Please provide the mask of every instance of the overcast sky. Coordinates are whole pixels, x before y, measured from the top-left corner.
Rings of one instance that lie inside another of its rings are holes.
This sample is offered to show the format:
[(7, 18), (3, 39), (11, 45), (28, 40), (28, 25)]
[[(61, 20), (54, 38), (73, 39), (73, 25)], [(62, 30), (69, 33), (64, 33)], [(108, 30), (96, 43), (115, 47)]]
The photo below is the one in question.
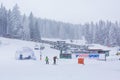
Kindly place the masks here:
[(31, 11), (33, 12), (34, 16), (44, 18), (60, 21), (64, 22), (68, 22), (76, 24), (88, 22), (94, 21), (95, 22), (101, 20), (103, 20), (120, 21), (120, 0), (0, 0), (0, 3), (4, 3), (2, 4), (8, 9), (12, 9), (15, 4), (17, 3), (19, 7), (22, 14), (25, 13), (27, 15), (29, 15)]

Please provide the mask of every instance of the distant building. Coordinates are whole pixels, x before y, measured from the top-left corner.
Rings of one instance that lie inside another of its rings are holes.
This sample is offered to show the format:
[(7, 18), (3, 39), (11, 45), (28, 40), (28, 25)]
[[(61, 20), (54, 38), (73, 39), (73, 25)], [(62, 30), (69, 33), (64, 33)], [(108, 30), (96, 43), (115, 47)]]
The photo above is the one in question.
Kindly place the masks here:
[(69, 52), (71, 51), (67, 51), (61, 54), (60, 53), (60, 58), (70, 59), (74, 58), (78, 58), (81, 57), (86, 58), (99, 59), (106, 60), (106, 57), (109, 56), (109, 50), (95, 49), (89, 49), (87, 50), (76, 50)]

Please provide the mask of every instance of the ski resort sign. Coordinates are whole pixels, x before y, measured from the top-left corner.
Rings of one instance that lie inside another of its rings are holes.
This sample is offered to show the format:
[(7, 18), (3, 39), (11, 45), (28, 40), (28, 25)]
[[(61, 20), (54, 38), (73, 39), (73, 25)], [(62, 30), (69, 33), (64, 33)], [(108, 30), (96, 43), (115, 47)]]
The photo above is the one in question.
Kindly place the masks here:
[(76, 54), (77, 59), (79, 57), (81, 57), (86, 58), (90, 55), (88, 54)]
[(106, 54), (72, 54), (72, 58), (84, 58), (95, 59), (99, 60), (106, 61)]
[(98, 59), (99, 59), (99, 54), (72, 54), (72, 57), (75, 58), (79, 58), (80, 57), (85, 58)]
[(89, 58), (93, 58), (98, 59), (99, 58), (99, 54), (89, 54)]

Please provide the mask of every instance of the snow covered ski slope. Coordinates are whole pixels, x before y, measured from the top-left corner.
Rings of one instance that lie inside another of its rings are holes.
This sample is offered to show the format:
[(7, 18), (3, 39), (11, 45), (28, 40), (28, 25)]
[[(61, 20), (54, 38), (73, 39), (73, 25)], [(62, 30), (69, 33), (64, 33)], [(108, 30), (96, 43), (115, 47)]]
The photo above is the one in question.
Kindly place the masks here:
[[(51, 49), (49, 45), (45, 45), (44, 43), (45, 48), (42, 52), (41, 50), (42, 56), (42, 60), (39, 59), (39, 55), (40, 55), (39, 51), (34, 50), (34, 47), (36, 43), (12, 39), (0, 38), (1, 43), (0, 46), (0, 80), (120, 80), (120, 61), (116, 59), (116, 60), (101, 61), (95, 60), (85, 59), (85, 65), (82, 65), (77, 63), (77, 59), (58, 59), (57, 61), (57, 65), (53, 65), (53, 56), (59, 56), (59, 51), (52, 49)], [(34, 51), (36, 58), (36, 60), (16, 60), (15, 56), (16, 50), (17, 50), (23, 47), (30, 47)], [(45, 65), (45, 56), (48, 56), (50, 64)], [(111, 48), (112, 51), (110, 52), (114, 53), (116, 50), (113, 48)], [(112, 54), (111, 56), (107, 59), (112, 59)]]

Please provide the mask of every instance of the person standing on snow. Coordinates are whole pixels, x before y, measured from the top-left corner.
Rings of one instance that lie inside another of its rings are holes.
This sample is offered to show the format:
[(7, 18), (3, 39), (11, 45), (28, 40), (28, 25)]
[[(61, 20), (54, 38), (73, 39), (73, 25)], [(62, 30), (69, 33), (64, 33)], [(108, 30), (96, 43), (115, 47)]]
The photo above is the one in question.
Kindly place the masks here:
[(40, 55), (40, 60), (42, 60), (42, 55)]
[(53, 64), (56, 64), (56, 60), (58, 59), (57, 56), (54, 56), (53, 59)]
[(47, 65), (48, 63), (49, 65), (49, 59), (47, 55), (45, 59)]

